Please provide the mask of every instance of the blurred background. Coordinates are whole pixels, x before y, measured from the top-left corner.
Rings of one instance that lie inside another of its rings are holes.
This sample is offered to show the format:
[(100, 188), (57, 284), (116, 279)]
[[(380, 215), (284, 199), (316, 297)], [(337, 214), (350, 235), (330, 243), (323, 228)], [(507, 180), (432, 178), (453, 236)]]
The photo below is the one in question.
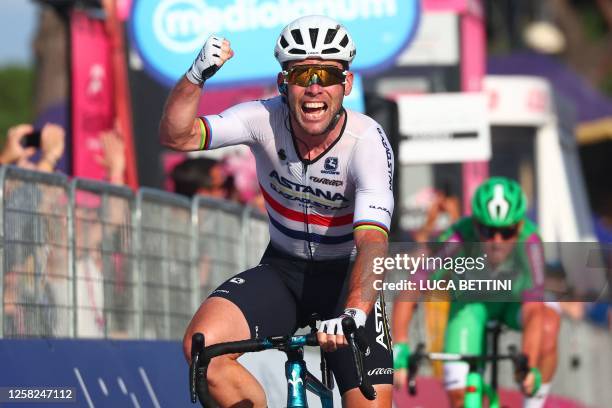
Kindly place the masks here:
[[(2, 195), (3, 337), (7, 339), (77, 337), (81, 338), (180, 339), (186, 323), (202, 298), (224, 278), (258, 261), (267, 240), (265, 206), (259, 190), (252, 156), (246, 147), (185, 154), (167, 151), (158, 143), (158, 126), (163, 105), (172, 84), (185, 72), (211, 30), (230, 39), (237, 56), (208, 84), (198, 113), (211, 115), (242, 101), (277, 96), (275, 80), (278, 68), (272, 54), (277, 34), (288, 21), (302, 14), (326, 13), (346, 24), (357, 45), (357, 84), (345, 105), (370, 115), (384, 127), (395, 152), (396, 165), (393, 240), (426, 242), (470, 210), (470, 198), (477, 185), (489, 176), (500, 175), (518, 179), (529, 199), (529, 217), (537, 223), (547, 247), (547, 261), (554, 276), (563, 276), (565, 286), (604, 294), (610, 277), (612, 218), (612, 1), (606, 0), (345, 0), (331, 1), (271, 0), (2, 0), (0, 12), (0, 165), (17, 165), (1, 173)], [(611, 398), (612, 350), (610, 301), (569, 308), (565, 319), (564, 354), (553, 391), (586, 406), (606, 406)], [(574, 268), (559, 243), (602, 243), (595, 269)], [(8, 371), (0, 368), (0, 379), (9, 377)]]

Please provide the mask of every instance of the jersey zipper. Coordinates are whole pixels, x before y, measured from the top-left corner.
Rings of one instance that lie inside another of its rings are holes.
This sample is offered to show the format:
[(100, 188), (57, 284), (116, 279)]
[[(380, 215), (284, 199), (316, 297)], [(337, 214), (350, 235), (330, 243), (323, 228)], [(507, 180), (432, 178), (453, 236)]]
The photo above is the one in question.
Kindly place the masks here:
[[(305, 226), (306, 238), (306, 243), (308, 247), (309, 260), (313, 260), (313, 254), (311, 242), (310, 237), (310, 230), (309, 219), (308, 202), (310, 202), (310, 193), (306, 193), (306, 199), (304, 205)], [(304, 185), (308, 185), (308, 164), (302, 161), (303, 165), (303, 175)]]

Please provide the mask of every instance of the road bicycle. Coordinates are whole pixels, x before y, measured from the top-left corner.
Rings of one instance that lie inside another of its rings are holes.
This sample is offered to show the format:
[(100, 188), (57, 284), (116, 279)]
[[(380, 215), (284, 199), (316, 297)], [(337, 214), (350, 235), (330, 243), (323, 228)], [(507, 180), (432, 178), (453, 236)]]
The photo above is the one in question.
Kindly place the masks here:
[[(285, 365), (285, 375), (287, 383), (287, 408), (307, 408), (308, 404), (305, 391), (309, 391), (320, 398), (322, 408), (333, 408), (333, 400), (332, 391), (334, 387), (334, 379), (321, 349), (321, 367), (322, 379), (320, 380), (308, 371), (303, 356), (305, 346), (319, 347), (316, 335), (316, 327), (314, 321), (310, 323), (311, 332), (305, 335), (287, 336), (274, 336), (261, 339), (252, 339), (215, 344), (210, 346), (205, 346), (205, 339), (203, 333), (195, 333), (192, 338), (190, 373), (190, 393), (192, 403), (200, 402), (203, 408), (213, 408), (217, 407), (209, 393), (207, 377), (207, 372), (211, 359), (218, 356), (237, 353), (257, 352), (265, 350), (275, 349), (283, 352), (288, 356)], [(351, 350), (359, 387), (363, 395), (369, 400), (375, 400), (376, 392), (364, 374), (363, 357), (368, 354), (368, 346), (361, 329), (357, 329), (354, 320), (350, 317), (345, 317), (342, 322), (343, 331)]]
[[(417, 391), (416, 380), (418, 369), (424, 360), (450, 362), (466, 362), (469, 366), (464, 401), (464, 408), (480, 408), (485, 406), (485, 398), (488, 402), (488, 408), (500, 408), (498, 389), (498, 363), (503, 360), (511, 360), (516, 379), (520, 384), (530, 371), (526, 355), (518, 352), (516, 345), (509, 345), (507, 354), (498, 354), (499, 338), (502, 331), (502, 325), (496, 321), (492, 321), (487, 324), (487, 334), (492, 354), (474, 355), (447, 353), (426, 352), (424, 343), (419, 343), (415, 351), (408, 359), (408, 391), (410, 395), (416, 395)], [(483, 370), (486, 363), (491, 363), (490, 383), (485, 382)]]

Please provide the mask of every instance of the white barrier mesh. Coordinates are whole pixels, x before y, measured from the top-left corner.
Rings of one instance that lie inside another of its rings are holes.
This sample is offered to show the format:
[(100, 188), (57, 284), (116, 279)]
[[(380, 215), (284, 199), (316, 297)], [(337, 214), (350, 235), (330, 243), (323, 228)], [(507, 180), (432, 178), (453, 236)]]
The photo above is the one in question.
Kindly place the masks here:
[(9, 167), (4, 169), (1, 177), (3, 197), (2, 208), (3, 276), (3, 336), (8, 337), (40, 336), (45, 337), (65, 337), (71, 335), (72, 325), (72, 297), (69, 267), (68, 212), (69, 204), (66, 178), (61, 176), (28, 171)]
[(102, 337), (132, 338), (137, 337), (137, 278), (135, 274), (134, 223), (133, 216), (135, 205), (135, 199), (131, 190), (104, 183), (78, 179), (73, 182), (74, 233), (76, 298), (76, 337), (104, 338)]
[(192, 288), (191, 269), (192, 262), (191, 245), (192, 236), (191, 205), (189, 201), (181, 197), (159, 191), (144, 188), (139, 192), (140, 218), (139, 249), (139, 270), (142, 289), (143, 329), (143, 337), (160, 339), (181, 338), (193, 312), (190, 301)]

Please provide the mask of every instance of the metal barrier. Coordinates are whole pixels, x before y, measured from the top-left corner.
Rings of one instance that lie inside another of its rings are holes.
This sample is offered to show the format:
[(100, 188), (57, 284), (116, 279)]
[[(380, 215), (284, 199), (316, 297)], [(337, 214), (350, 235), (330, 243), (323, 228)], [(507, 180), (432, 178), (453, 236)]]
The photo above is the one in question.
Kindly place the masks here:
[(258, 264), (269, 242), (269, 228), (267, 216), (252, 208), (248, 208), (244, 211), (243, 222), (243, 227), (247, 230), (241, 235), (247, 239), (243, 242), (245, 253), (246, 267), (252, 267)]
[(75, 299), (76, 311), (74, 324), (76, 337), (91, 337), (95, 338), (114, 337), (138, 338), (140, 325), (138, 309), (138, 284), (134, 243), (135, 232), (134, 213), (136, 208), (134, 193), (128, 188), (92, 180), (76, 179), (71, 182), (71, 205), (73, 209), (73, 231)]
[(141, 306), (143, 311), (142, 338), (151, 339), (169, 339), (183, 333), (189, 320), (193, 313), (191, 302), (193, 263), (193, 254), (191, 244), (193, 237), (191, 202), (186, 198), (173, 194), (143, 187), (137, 194), (137, 205), (139, 218), (137, 240), (139, 278), (141, 283)]
[(242, 214), (244, 209), (237, 204), (207, 197), (198, 196), (193, 201), (193, 210), (197, 217), (197, 230), (198, 244), (196, 250), (195, 262), (197, 271), (197, 277), (195, 281), (199, 290), (197, 297), (192, 300), (194, 308), (199, 306), (200, 302), (216, 287), (238, 271), (242, 271), (245, 267), (243, 237), (243, 225)]
[(70, 336), (72, 332), (74, 309), (71, 270), (71, 248), (68, 228), (72, 215), (69, 203), (68, 182), (65, 176), (24, 170), (12, 167), (1, 167), (0, 172), (1, 199), (0, 204), (2, 259), (2, 321), (0, 336), (15, 337), (31, 336), (60, 337)]
[(75, 179), (70, 182), (63, 175), (42, 173), (6, 166), (0, 168), (0, 290), (2, 297), (0, 304), (0, 337), (55, 337), (179, 339), (195, 310), (214, 287), (240, 271), (257, 263), (267, 245), (268, 233), (265, 217), (235, 203), (198, 196), (192, 200), (170, 193), (144, 188), (135, 194), (127, 188), (93, 180)]

